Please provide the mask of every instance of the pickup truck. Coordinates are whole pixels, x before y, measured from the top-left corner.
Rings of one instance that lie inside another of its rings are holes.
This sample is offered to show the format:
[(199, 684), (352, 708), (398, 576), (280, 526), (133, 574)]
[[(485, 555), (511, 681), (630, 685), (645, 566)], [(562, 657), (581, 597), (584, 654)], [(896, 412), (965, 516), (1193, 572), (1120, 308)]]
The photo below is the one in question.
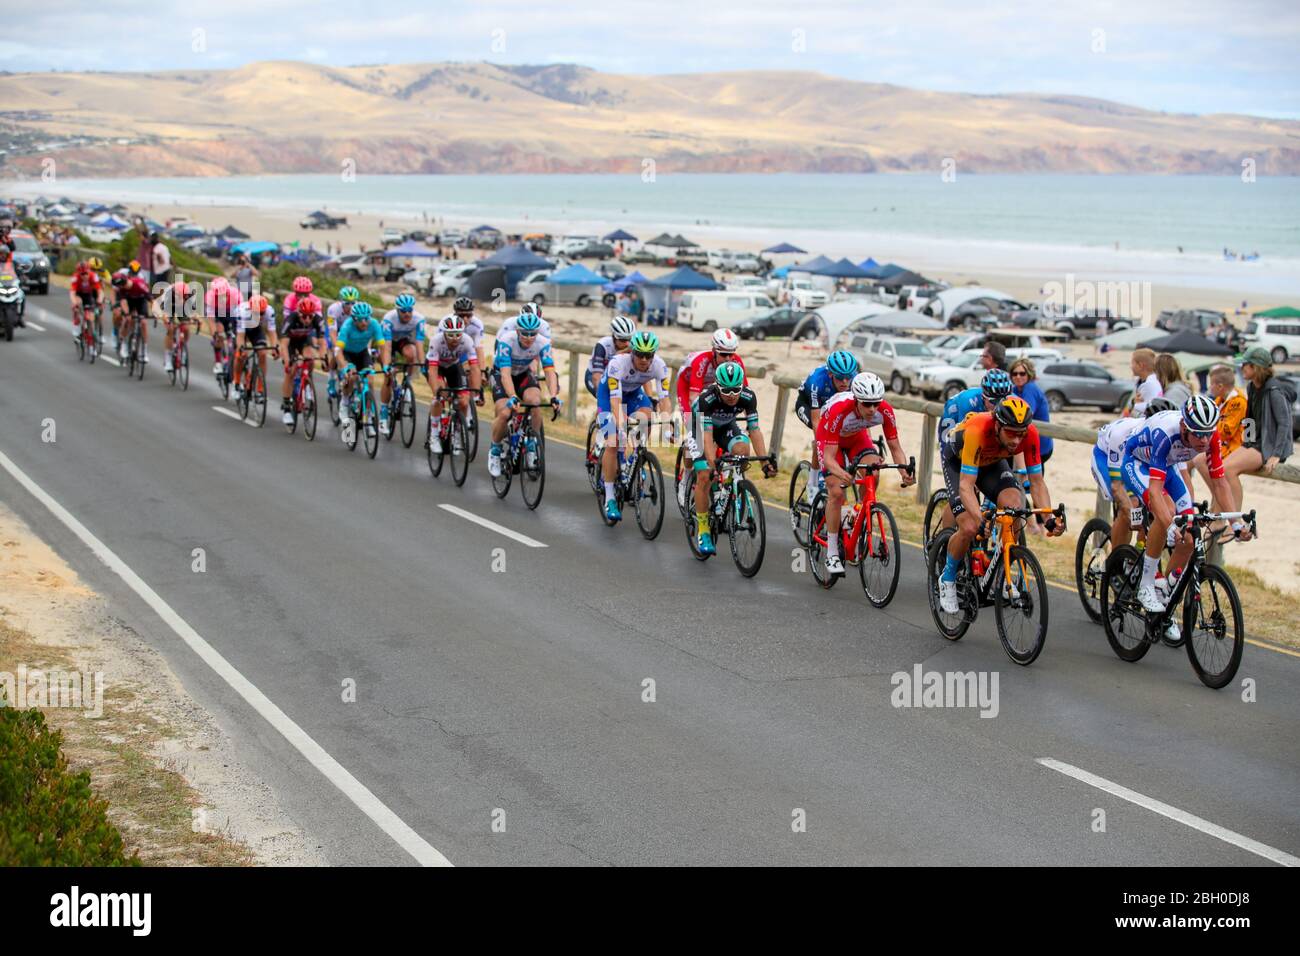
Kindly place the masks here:
[(353, 257), (346, 257), (338, 263), (339, 270), (353, 283), (363, 280), (393, 282), (400, 280), (406, 271), (398, 259), (386, 257), (382, 251), (372, 251)]
[(810, 311), (826, 305), (830, 301), (826, 292), (815, 288), (811, 280), (803, 279), (787, 279), (780, 289), (777, 295), (778, 304), (786, 304), (800, 311)]
[(337, 217), (326, 215), (304, 217), (300, 222), (300, 227), (306, 229), (335, 229), (341, 226), (347, 226), (347, 221), (346, 217)]

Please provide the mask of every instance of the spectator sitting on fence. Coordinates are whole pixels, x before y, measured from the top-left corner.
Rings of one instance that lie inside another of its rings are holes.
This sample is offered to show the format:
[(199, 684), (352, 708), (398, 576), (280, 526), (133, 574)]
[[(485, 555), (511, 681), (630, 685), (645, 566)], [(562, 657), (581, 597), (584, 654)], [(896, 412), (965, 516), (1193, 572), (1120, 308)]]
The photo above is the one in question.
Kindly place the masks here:
[(1226, 474), (1232, 489), (1237, 510), (1243, 508), (1242, 474), (1270, 475), (1279, 463), (1286, 461), (1293, 449), (1293, 430), (1292, 407), (1297, 395), (1290, 385), (1274, 377), (1273, 359), (1267, 349), (1256, 346), (1248, 350), (1242, 358), (1242, 374), (1247, 382), (1247, 406), (1241, 445), (1225, 461)]

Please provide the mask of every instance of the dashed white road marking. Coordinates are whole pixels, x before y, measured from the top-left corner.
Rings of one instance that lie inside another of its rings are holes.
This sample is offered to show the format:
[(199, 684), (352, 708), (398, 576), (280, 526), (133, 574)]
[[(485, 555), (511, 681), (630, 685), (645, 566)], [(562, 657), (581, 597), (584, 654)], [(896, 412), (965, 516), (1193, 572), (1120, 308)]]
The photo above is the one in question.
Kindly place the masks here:
[(25, 326), (33, 331), (42, 332), (47, 330), (42, 326), (29, 320), (25, 320)]
[(440, 504), (439, 507), (444, 510), (512, 539), (532, 548), (546, 548), (548, 545), (506, 527), (450, 504)]
[(210, 407), (217, 412), (251, 427), (255, 428), (259, 427), (256, 423), (250, 420), (244, 419), (236, 412), (230, 409), (215, 405)]

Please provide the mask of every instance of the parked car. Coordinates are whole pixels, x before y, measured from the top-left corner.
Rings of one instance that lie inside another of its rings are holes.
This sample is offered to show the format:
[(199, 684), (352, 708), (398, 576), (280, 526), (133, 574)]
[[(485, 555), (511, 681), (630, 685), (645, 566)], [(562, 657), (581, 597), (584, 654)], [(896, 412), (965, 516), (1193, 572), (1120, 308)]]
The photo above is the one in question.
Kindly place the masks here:
[(1051, 332), (1043, 333), (1031, 331), (1007, 329), (995, 329), (987, 332), (964, 332), (950, 333), (932, 338), (927, 343), (935, 354), (944, 359), (950, 360), (957, 355), (970, 350), (982, 350), (989, 340), (1000, 342), (1006, 348), (1009, 357), (1027, 356), (1037, 361), (1042, 358), (1060, 358), (1061, 353), (1047, 345), (1047, 342), (1062, 337)]
[(1243, 339), (1247, 346), (1261, 346), (1269, 351), (1275, 363), (1280, 364), (1286, 362), (1292, 357), (1300, 354), (1300, 319), (1265, 319), (1258, 318), (1248, 321)]
[[(785, 307), (779, 307), (767, 314), (744, 320), (733, 327), (739, 338), (762, 340), (774, 337), (786, 337), (792, 335), (795, 329), (808, 313)], [(819, 337), (819, 328), (816, 323), (807, 323), (806, 329), (801, 332), (801, 339), (814, 340)]]
[(613, 259), (615, 255), (614, 247), (606, 242), (593, 241), (582, 245), (566, 246), (561, 248), (561, 253), (576, 259), (593, 259), (602, 260)]
[(418, 292), (430, 294), (431, 284), (434, 278), (434, 273), (432, 269), (425, 267), (418, 267), (406, 271), (400, 279), (403, 284)]
[(979, 384), (985, 372), (979, 361), (981, 351), (968, 351), (959, 354), (941, 363), (921, 366), (915, 377), (915, 387), (928, 399), (945, 401), (959, 392)]
[(1292, 410), (1293, 422), (1293, 439), (1300, 439), (1300, 374), (1289, 372), (1277, 373), (1276, 377), (1286, 383), (1296, 395)]
[(1045, 364), (1039, 367), (1036, 382), (1046, 395), (1050, 409), (1055, 413), (1068, 405), (1097, 405), (1107, 412), (1116, 412), (1126, 403), (1132, 391), (1132, 382), (1129, 378), (1118, 379), (1102, 366), (1092, 361), (1065, 361)]
[(594, 271), (598, 274), (610, 281), (615, 281), (627, 275), (627, 269), (622, 265), (615, 261), (606, 261), (599, 264)]
[(516, 299), (521, 302), (531, 301), (540, 305), (551, 304), (585, 306), (600, 297), (601, 284), (586, 284), (558, 285), (548, 281), (554, 270), (535, 270), (518, 284), (515, 295)]
[(976, 286), (964, 286), (940, 290), (922, 308), (923, 313), (944, 321), (951, 328), (961, 325), (961, 320), (953, 316), (956, 311), (969, 303), (984, 307), (992, 316), (999, 316), (1008, 311), (1026, 311), (1026, 306), (1008, 295), (998, 290)]
[(903, 310), (921, 311), (937, 293), (940, 289), (935, 286), (906, 285), (901, 287), (893, 304), (895, 308)]
[(1223, 312), (1205, 309), (1187, 309), (1185, 310), (1166, 310), (1160, 313), (1155, 323), (1157, 327), (1171, 333), (1186, 329), (1202, 335), (1210, 326), (1222, 323), (1226, 317)]
[(731, 250), (719, 250), (715, 252), (708, 253), (708, 265), (715, 267), (721, 272), (748, 273), (756, 274), (760, 272), (762, 267), (757, 257), (751, 253), (739, 252)]
[(771, 312), (776, 306), (765, 293), (715, 291), (702, 292), (690, 292), (682, 295), (677, 307), (677, 324), (711, 333), (720, 327), (733, 327), (742, 322)]
[(655, 264), (658, 258), (652, 253), (643, 248), (626, 251), (620, 259), (622, 263), (629, 265), (650, 264)]
[(725, 279), (725, 286), (727, 290), (756, 292), (767, 294), (767, 284), (761, 277), (750, 275), (737, 275)]
[(386, 248), (392, 246), (399, 245), (405, 241), (407, 237), (405, 233), (401, 230), (393, 227), (387, 227), (382, 231), (381, 238), (381, 245)]
[(873, 371), (888, 383), (890, 390), (897, 394), (908, 394), (913, 388), (922, 366), (934, 364), (936, 357), (930, 349), (918, 339), (900, 336), (869, 336), (864, 347), (855, 347), (858, 339), (854, 339), (855, 346), (850, 349), (856, 354), (864, 371)]
[(778, 301), (782, 304), (787, 304), (801, 311), (810, 311), (825, 305), (829, 303), (829, 297), (826, 292), (815, 287), (809, 279), (794, 279), (788, 278), (783, 284), (778, 295)]
[(1095, 334), (1100, 320), (1107, 320), (1107, 333), (1132, 328), (1133, 322), (1129, 319), (1118, 316), (1105, 309), (1081, 310), (1064, 309), (1058, 310), (1050, 308), (1047, 302), (1040, 309), (1040, 317), (1035, 325), (1040, 328), (1051, 328), (1065, 333), (1069, 339)]
[(345, 261), (340, 261), (339, 269), (352, 284), (359, 281), (377, 281), (394, 282), (399, 280), (407, 270), (398, 260), (386, 257), (382, 251), (372, 250), (355, 256), (345, 257)]
[(438, 241), (441, 245), (457, 246), (463, 244), (466, 238), (464, 233), (457, 229), (446, 229), (439, 234)]
[(461, 294), (461, 289), (463, 284), (475, 270), (478, 265), (474, 262), (452, 263), (452, 266), (434, 277), (432, 290), (431, 294), (435, 297), (454, 297)]
[(49, 293), (50, 262), (31, 233), (23, 230), (13, 229), (10, 234), (14, 249), (12, 257), (14, 274), (24, 290), (32, 290), (39, 295), (45, 295)]

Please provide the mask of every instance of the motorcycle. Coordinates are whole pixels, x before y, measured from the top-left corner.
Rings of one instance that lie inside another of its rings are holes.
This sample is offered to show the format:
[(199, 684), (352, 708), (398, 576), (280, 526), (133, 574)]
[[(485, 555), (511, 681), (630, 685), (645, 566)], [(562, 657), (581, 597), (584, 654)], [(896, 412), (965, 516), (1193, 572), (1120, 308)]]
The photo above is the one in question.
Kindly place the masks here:
[(0, 274), (0, 333), (7, 342), (13, 340), (14, 327), (24, 327), (23, 315), (25, 310), (25, 295), (18, 280), (13, 274)]

